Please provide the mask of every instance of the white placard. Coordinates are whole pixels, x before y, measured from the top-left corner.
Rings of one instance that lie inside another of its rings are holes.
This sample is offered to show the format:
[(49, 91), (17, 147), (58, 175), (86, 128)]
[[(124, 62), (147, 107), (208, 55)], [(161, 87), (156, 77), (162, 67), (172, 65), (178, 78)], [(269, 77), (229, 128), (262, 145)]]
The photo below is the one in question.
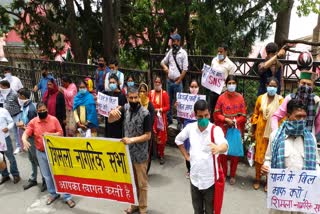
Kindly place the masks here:
[(199, 99), (206, 100), (206, 96), (204, 95), (196, 95), (185, 93), (177, 93), (177, 97), (176, 95), (177, 101), (177, 117), (188, 119), (196, 120), (194, 112), (194, 106), (195, 102), (199, 100)]
[(0, 151), (6, 151), (7, 149), (7, 147), (5, 139), (5, 134), (1, 129), (0, 131)]
[(224, 72), (216, 70), (213, 69), (213, 68), (206, 64), (204, 64), (203, 67), (202, 72), (201, 85), (210, 90), (218, 94), (222, 94), (221, 93), (225, 84), (225, 76)]
[(114, 97), (106, 95), (100, 92), (98, 92), (98, 100), (97, 98), (98, 106), (98, 113), (103, 116), (108, 117), (111, 110), (115, 109), (118, 105), (118, 97)]
[(306, 213), (320, 213), (320, 171), (300, 170), (295, 171), (288, 169), (271, 169), (268, 178), (267, 208), (269, 208), (286, 211), (292, 211)]

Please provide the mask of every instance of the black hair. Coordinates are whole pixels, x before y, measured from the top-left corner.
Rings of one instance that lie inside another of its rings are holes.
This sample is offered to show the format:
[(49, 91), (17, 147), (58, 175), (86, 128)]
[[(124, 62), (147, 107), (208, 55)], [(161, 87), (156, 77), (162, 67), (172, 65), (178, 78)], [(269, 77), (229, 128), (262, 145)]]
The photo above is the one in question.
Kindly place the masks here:
[(41, 67), (41, 71), (48, 71), (48, 66), (46, 64)]
[(109, 65), (111, 64), (115, 64), (113, 65), (118, 66), (118, 62), (117, 59), (110, 59), (109, 61)]
[(129, 74), (126, 79), (126, 83), (127, 82), (129, 78), (133, 78), (132, 79), (134, 82), (134, 78), (132, 74)]
[(271, 77), (267, 78), (266, 86), (267, 85), (269, 85), (271, 81), (273, 81), (277, 83), (277, 86), (279, 86), (279, 82), (277, 78), (273, 77)]
[(113, 79), (115, 79), (118, 84), (119, 79), (117, 75), (115, 74), (111, 74), (108, 78), (108, 80)]
[(0, 85), (1, 85), (7, 88), (10, 88), (10, 84), (9, 81), (5, 80), (1, 80), (3, 81), (0, 81)]
[(98, 61), (101, 57), (105, 62), (106, 60), (105, 61), (106, 58), (105, 57), (101, 55), (101, 56), (98, 57)]
[(31, 93), (29, 89), (25, 88), (22, 88), (18, 90), (18, 94), (23, 96), (28, 99), (30, 99), (30, 97)]
[(302, 101), (297, 99), (291, 99), (287, 104), (287, 114), (291, 114), (296, 110), (301, 109), (306, 110), (306, 107)]
[(72, 81), (70, 77), (68, 76), (64, 76), (60, 79), (65, 82), (72, 83)]
[(197, 80), (198, 79), (193, 79), (189, 82), (189, 85), (190, 87), (193, 82), (196, 82), (199, 87), (199, 84)]
[(47, 109), (47, 106), (44, 102), (40, 102), (38, 103), (36, 109), (37, 107), (37, 111), (40, 107), (45, 106)]
[(3, 71), (5, 71), (3, 72), (7, 71), (11, 72), (11, 68), (9, 67), (5, 67)]
[(272, 42), (271, 42), (267, 44), (265, 48), (267, 54), (274, 53), (276, 53), (278, 50), (278, 45), (276, 43)]
[(155, 81), (158, 77), (161, 81), (162, 80), (160, 75), (155, 75), (154, 79), (152, 80)]
[(130, 87), (128, 87), (127, 92), (127, 94), (132, 93), (138, 93), (138, 88), (134, 86)]
[(80, 80), (78, 83), (78, 88), (81, 84), (82, 82), (87, 88), (87, 84), (84, 80)]
[(227, 44), (223, 43), (221, 43), (218, 47), (218, 48), (222, 48), (226, 51), (228, 51), (228, 49), (229, 49)]
[(204, 100), (198, 100), (194, 105), (194, 111), (196, 116), (197, 112), (198, 111), (203, 111), (209, 109), (208, 107), (208, 103)]
[(237, 79), (235, 75), (228, 75), (228, 77), (227, 77), (225, 82), (226, 84), (227, 86), (227, 84), (230, 80), (234, 80), (236, 83), (237, 85), (238, 83)]

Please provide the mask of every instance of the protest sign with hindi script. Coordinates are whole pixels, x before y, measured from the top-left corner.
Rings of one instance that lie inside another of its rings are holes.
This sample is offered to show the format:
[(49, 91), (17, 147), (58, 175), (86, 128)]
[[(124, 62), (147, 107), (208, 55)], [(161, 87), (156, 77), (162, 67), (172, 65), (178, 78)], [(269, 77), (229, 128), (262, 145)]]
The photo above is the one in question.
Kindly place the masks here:
[(98, 92), (98, 97), (97, 101), (98, 105), (98, 113), (103, 116), (108, 117), (111, 110), (115, 109), (118, 105), (118, 97), (114, 97), (106, 95), (100, 92)]
[(44, 138), (46, 152), (56, 188), (57, 192), (89, 197), (96, 198), (107, 199), (132, 204), (138, 204), (135, 184), (133, 170), (130, 158), (129, 148), (118, 140), (105, 138), (86, 138), (50, 136), (46, 135)]
[(225, 83), (225, 76), (224, 72), (216, 70), (213, 69), (213, 68), (206, 64), (204, 64), (202, 70), (202, 72), (201, 85), (210, 90), (218, 94), (221, 94), (222, 91)]
[(200, 100), (198, 99), (206, 100), (206, 96), (204, 95), (196, 95), (185, 93), (177, 93), (177, 97), (176, 95), (177, 101), (177, 116), (181, 118), (196, 120), (193, 108), (196, 101)]
[(306, 213), (320, 213), (320, 193), (319, 189), (320, 185), (320, 171), (301, 170), (279, 169), (271, 169), (268, 176), (268, 185), (267, 204), (267, 208), (286, 211), (292, 211)]

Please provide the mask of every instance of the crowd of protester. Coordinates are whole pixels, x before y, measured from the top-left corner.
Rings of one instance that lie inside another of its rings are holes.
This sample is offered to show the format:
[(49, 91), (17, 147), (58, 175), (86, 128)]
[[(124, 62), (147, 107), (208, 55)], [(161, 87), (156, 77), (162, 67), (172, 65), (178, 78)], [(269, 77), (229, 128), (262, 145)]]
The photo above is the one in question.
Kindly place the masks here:
[[(42, 179), (41, 191), (49, 191), (48, 206), (61, 196), (56, 191), (42, 140), (43, 134), (48, 134), (72, 137), (83, 137), (88, 131), (91, 136), (98, 136), (99, 120), (97, 110), (97, 93), (101, 93), (118, 98), (118, 107), (110, 112), (109, 117), (105, 119), (105, 130), (101, 137), (118, 138), (129, 147), (138, 193), (139, 206), (132, 206), (125, 210), (126, 213), (147, 213), (147, 202), (148, 180), (147, 173), (148, 143), (151, 139), (156, 143), (157, 156), (161, 165), (165, 164), (165, 147), (168, 140), (168, 128), (173, 122), (173, 109), (176, 105), (176, 92), (183, 92), (183, 81), (188, 69), (187, 52), (179, 46), (181, 37), (174, 33), (171, 37), (173, 45), (160, 64), (166, 76), (166, 91), (162, 86), (163, 79), (158, 75), (152, 80), (154, 88), (150, 89), (147, 83), (138, 83), (130, 73), (126, 77), (118, 68), (118, 60), (110, 60), (108, 64), (104, 58), (100, 56), (94, 79), (86, 78), (74, 84), (69, 76), (62, 76), (59, 86), (54, 76), (50, 75), (46, 66), (42, 67), (42, 77), (37, 85), (31, 90), (24, 88), (20, 80), (11, 74), (10, 68), (4, 70), (4, 78), (0, 82), (0, 127), (5, 137), (6, 150), (1, 151), (7, 161), (7, 167), (1, 170), (0, 185), (11, 180), (10, 173), (15, 184), (21, 180), (15, 155), (27, 150), (31, 168), (29, 181), (22, 188), (26, 190), (37, 185), (38, 166), (40, 170)], [(320, 128), (319, 104), (320, 99), (314, 92), (316, 75), (312, 71), (312, 56), (307, 52), (301, 53), (297, 62), (300, 75), (297, 92), (288, 95), (284, 98), (280, 95), (284, 88), (282, 65), (277, 59), (285, 54), (285, 50), (279, 49), (274, 42), (266, 45), (267, 59), (259, 65), (260, 84), (253, 114), (250, 118), (252, 139), (256, 141), (255, 152), (255, 166), (256, 174), (253, 186), (255, 190), (260, 188), (262, 174), (267, 175), (269, 168), (315, 169), (320, 167), (316, 144)], [(228, 47), (222, 44), (218, 49), (218, 54), (212, 61), (211, 68), (225, 73), (225, 86), (221, 95), (210, 91), (209, 102), (198, 100), (194, 106), (195, 120), (190, 119), (176, 118), (183, 128), (175, 140), (186, 162), (186, 177), (191, 181), (191, 196), (195, 213), (213, 213), (214, 168), (211, 154), (217, 155), (225, 176), (230, 178), (230, 185), (236, 184), (236, 174), (239, 157), (228, 154), (229, 143), (227, 139), (228, 131), (233, 128), (239, 130), (239, 135), (243, 137), (248, 116), (244, 96), (237, 92), (237, 83), (236, 66), (227, 56)], [(198, 95), (201, 85), (194, 78), (189, 84), (188, 94)], [(64, 201), (71, 208), (77, 205), (70, 194), (63, 194)], [(294, 159), (296, 153), (303, 153), (306, 146), (308, 146), (307, 161)], [(41, 101), (36, 106), (31, 99), (31, 94), (39, 91), (41, 95)], [(272, 150), (271, 146), (277, 142), (283, 150), (278, 151)], [(288, 141), (297, 143), (287, 153)], [(11, 129), (15, 139), (14, 144), (9, 134)], [(228, 160), (230, 160), (230, 173), (228, 173)], [(264, 190), (267, 191), (267, 183), (264, 181)]]

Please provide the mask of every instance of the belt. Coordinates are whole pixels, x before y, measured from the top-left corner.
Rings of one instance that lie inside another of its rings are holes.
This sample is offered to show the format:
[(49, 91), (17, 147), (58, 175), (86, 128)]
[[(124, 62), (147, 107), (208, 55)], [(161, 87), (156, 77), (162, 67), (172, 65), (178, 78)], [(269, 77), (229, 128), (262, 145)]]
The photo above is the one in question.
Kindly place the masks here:
[(176, 82), (179, 78), (179, 77), (173, 80), (169, 78), (167, 79), (172, 82)]

